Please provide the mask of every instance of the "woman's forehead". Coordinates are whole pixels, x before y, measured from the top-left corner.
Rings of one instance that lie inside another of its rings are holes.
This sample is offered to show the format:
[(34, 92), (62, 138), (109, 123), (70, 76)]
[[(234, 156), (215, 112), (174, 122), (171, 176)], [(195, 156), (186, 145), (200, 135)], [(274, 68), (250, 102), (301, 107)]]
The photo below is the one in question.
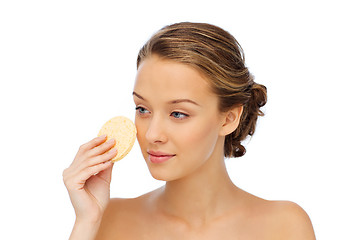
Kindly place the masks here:
[(207, 80), (202, 74), (192, 67), (185, 64), (163, 59), (155, 56), (151, 56), (143, 61), (138, 69), (134, 90), (135, 92), (140, 93), (166, 95), (178, 97), (205, 97), (213, 95), (211, 91)]

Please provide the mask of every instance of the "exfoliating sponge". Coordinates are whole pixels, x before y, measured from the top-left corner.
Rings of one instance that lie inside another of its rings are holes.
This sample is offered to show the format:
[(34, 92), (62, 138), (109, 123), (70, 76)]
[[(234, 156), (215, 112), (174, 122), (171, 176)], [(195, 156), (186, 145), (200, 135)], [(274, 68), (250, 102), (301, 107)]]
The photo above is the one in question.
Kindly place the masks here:
[(104, 124), (99, 132), (98, 136), (106, 134), (107, 136), (107, 140), (114, 138), (116, 142), (114, 147), (117, 148), (117, 155), (110, 161), (115, 162), (122, 159), (129, 153), (133, 146), (136, 138), (137, 131), (134, 123), (129, 119), (122, 116), (118, 116), (111, 119)]

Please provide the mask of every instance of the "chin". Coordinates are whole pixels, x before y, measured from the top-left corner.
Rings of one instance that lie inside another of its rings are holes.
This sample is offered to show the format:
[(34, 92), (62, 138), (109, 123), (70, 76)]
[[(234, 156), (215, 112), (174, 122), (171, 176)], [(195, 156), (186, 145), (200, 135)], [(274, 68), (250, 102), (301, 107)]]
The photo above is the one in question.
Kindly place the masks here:
[(161, 176), (156, 176), (151, 174), (154, 179), (156, 180), (163, 181), (167, 181), (166, 178), (165, 178)]
[(157, 180), (162, 181), (166, 181), (166, 182), (170, 181), (175, 180), (177, 179), (176, 172), (172, 171), (165, 167), (161, 166), (149, 166), (149, 164), (148, 163), (148, 168), (152, 177)]

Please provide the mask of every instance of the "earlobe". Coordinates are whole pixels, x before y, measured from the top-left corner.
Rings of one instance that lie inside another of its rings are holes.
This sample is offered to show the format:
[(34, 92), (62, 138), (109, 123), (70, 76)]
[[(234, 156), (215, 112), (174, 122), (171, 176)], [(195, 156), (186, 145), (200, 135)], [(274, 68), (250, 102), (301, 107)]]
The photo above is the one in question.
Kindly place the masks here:
[(224, 114), (224, 122), (220, 131), (220, 135), (223, 136), (225, 136), (231, 133), (236, 130), (239, 125), (240, 119), (243, 112), (243, 106), (239, 106), (230, 110)]

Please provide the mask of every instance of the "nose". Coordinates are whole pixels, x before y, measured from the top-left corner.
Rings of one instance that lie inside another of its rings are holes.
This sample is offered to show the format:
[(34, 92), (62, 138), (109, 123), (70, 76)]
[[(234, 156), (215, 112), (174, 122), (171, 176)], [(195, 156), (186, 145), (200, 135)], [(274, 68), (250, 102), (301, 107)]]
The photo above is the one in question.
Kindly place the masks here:
[(152, 117), (147, 130), (146, 135), (146, 139), (147, 139), (149, 143), (155, 143), (153, 144), (160, 143), (165, 143), (167, 140), (167, 138), (164, 128), (165, 130), (163, 120), (157, 117)]

